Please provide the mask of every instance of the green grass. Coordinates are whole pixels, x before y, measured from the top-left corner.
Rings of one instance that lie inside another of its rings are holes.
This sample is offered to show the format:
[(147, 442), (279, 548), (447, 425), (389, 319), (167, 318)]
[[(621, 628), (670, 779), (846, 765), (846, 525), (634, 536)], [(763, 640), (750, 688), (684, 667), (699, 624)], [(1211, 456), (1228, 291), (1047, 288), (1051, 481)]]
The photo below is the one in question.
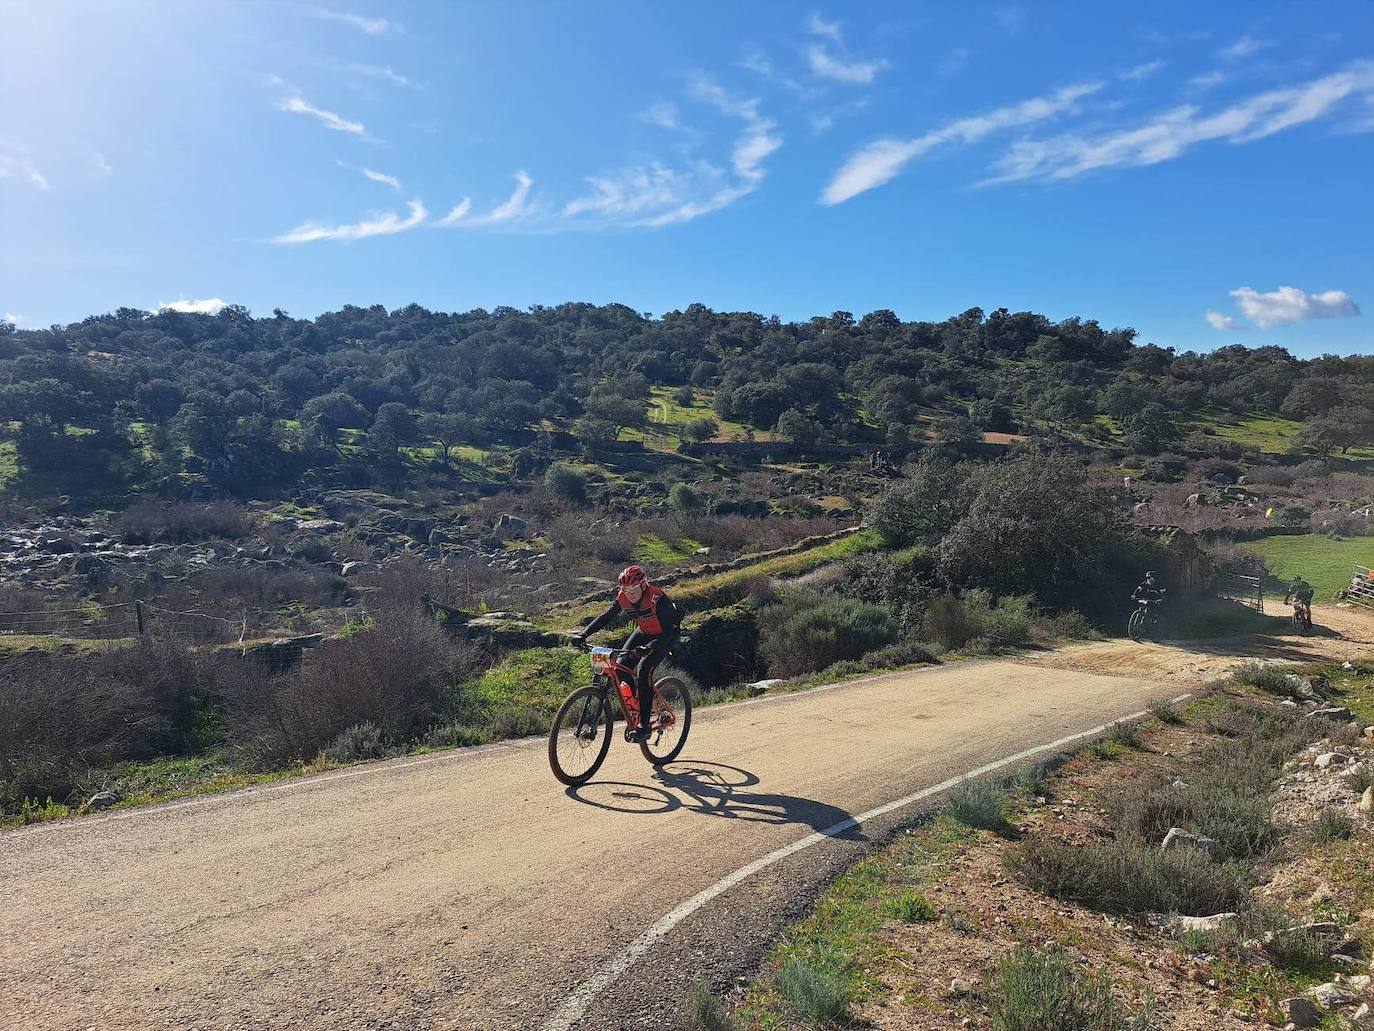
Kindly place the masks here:
[(758, 979), (747, 993), (737, 1014), (743, 1027), (769, 1029), (791, 1028), (798, 1008), (794, 999), (796, 984), (810, 982), (805, 967), (844, 971), (843, 998), (856, 1002), (883, 987), (875, 975), (880, 962), (898, 955), (899, 947), (885, 941), (884, 922), (893, 918), (907, 919), (906, 913), (924, 920), (924, 909), (915, 903), (901, 913), (894, 911), (894, 897), (911, 896), (915, 887), (937, 882), (948, 873), (951, 861), (967, 849), (974, 833), (944, 814), (891, 847), (863, 859), (837, 878), (816, 902), (809, 916), (789, 929), (765, 962), (766, 975)]
[(0, 658), (5, 658), (32, 650), (47, 652), (65, 651), (79, 653), (85, 653), (129, 645), (133, 643), (133, 638), (96, 639), (68, 638), (50, 635), (17, 634), (3, 633), (0, 637)]
[(1337, 590), (1348, 585), (1354, 565), (1374, 566), (1374, 537), (1360, 537), (1335, 539), (1318, 534), (1270, 536), (1245, 545), (1266, 559), (1272, 574), (1282, 580), (1288, 580), (1296, 573), (1301, 573), (1316, 589), (1315, 601), (1329, 600)]
[(696, 552), (701, 547), (700, 543), (689, 538), (682, 538), (675, 541), (666, 541), (655, 534), (647, 534), (639, 538), (634, 553), (635, 560), (641, 563), (649, 563), (657, 566), (674, 565), (690, 561), (697, 557)]
[(18, 476), (18, 456), (16, 444), (11, 440), (0, 441), (0, 491), (4, 490), (9, 483)]
[[(1206, 409), (1201, 417), (1191, 423), (1191, 428), (1199, 430), (1212, 430), (1209, 434), (1219, 440), (1230, 441), (1245, 447), (1252, 447), (1267, 454), (1286, 454), (1290, 451), (1293, 439), (1304, 423), (1274, 413), (1262, 412), (1248, 412), (1241, 416), (1221, 409)], [(1374, 449), (1357, 447), (1349, 450), (1345, 457), (1369, 457), (1374, 454)]]
[(1186, 607), (1181, 611), (1166, 614), (1164, 631), (1166, 637), (1178, 640), (1200, 640), (1254, 633), (1282, 633), (1291, 627), (1287, 614), (1260, 614), (1253, 609), (1236, 601), (1221, 599), (1209, 599)]
[(586, 655), (567, 648), (533, 648), (510, 654), (480, 676), (461, 685), (459, 689), (463, 721), (472, 724), (495, 724), (493, 736), (504, 736), (494, 732), (500, 729), (502, 713), (531, 712), (544, 721), (545, 729), (564, 698), (575, 688), (591, 682), (590, 663)]

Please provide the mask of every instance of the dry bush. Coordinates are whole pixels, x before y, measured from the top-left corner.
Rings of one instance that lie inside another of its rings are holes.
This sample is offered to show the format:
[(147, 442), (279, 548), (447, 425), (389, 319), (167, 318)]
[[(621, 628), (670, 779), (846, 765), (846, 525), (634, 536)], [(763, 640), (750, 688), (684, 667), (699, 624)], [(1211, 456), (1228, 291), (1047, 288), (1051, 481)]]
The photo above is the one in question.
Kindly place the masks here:
[(238, 540), (252, 534), (256, 524), (255, 517), (243, 507), (229, 502), (199, 503), (165, 503), (149, 500), (135, 504), (112, 520), (112, 527), (126, 544), (189, 543), (213, 539)]
[(511, 580), (509, 574), (490, 567), (478, 559), (449, 559), (438, 565), (433, 565), (417, 557), (403, 557), (388, 563), (377, 573), (358, 578), (369, 588), (368, 608), (386, 611), (413, 606), (424, 596), (449, 607), (471, 610), (485, 602), (490, 606), (500, 601)]
[(22, 656), (4, 663), (4, 683), (0, 690), (0, 810), (9, 810), (27, 797), (72, 801), (93, 767), (113, 762), (181, 752), (201, 744), (198, 717), (216, 677), (218, 662), (180, 645), (146, 640), (129, 647), (77, 656)]
[(736, 515), (702, 516), (687, 520), (683, 523), (683, 535), (712, 548), (713, 558), (771, 550), (795, 543), (807, 537), (829, 533), (844, 527), (840, 521), (826, 517), (776, 517), (758, 518)]
[(360, 724), (373, 724), (383, 740), (415, 740), (431, 727), (437, 716), (455, 703), (455, 686), (482, 668), (481, 656), (474, 645), (451, 638), (418, 606), (380, 612), (375, 624), (341, 639), (327, 641), (307, 656), (298, 670), (271, 678), (261, 686), (236, 685), (227, 698), (235, 740), (268, 766), (313, 755), (347, 729)]

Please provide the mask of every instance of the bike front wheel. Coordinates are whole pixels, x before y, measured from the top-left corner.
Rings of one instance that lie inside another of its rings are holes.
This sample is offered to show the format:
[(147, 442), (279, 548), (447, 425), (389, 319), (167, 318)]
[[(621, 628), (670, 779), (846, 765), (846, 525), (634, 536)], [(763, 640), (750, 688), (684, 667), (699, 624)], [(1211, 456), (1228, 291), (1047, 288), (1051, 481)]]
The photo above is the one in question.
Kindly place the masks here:
[(1144, 633), (1147, 618), (1145, 609), (1137, 609), (1131, 614), (1128, 624), (1128, 634), (1133, 641), (1139, 641)]
[(590, 779), (604, 762), (609, 750), (614, 717), (604, 692), (591, 685), (575, 690), (563, 703), (556, 716), (549, 736), (548, 753), (551, 770), (560, 782), (570, 786), (578, 786)]
[(667, 676), (657, 681), (649, 734), (641, 743), (641, 749), (646, 759), (657, 767), (677, 758), (686, 743), (692, 720), (692, 701), (690, 688), (686, 680), (675, 676)]

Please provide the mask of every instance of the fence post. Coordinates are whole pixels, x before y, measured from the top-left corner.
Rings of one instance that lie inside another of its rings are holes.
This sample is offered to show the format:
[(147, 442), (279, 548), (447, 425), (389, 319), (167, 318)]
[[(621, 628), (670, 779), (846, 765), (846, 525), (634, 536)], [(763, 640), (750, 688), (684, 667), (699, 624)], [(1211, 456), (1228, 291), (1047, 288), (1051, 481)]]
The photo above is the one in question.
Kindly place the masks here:
[(138, 636), (143, 636), (145, 632), (145, 622), (143, 602), (140, 600), (135, 600), (137, 630)]

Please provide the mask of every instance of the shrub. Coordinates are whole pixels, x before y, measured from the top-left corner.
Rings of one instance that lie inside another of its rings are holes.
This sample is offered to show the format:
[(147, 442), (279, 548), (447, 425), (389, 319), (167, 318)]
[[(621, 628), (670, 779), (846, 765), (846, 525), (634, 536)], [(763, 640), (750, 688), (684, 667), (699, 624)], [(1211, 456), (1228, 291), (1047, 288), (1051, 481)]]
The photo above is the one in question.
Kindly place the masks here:
[(679, 517), (689, 517), (699, 514), (704, 508), (704, 502), (702, 496), (688, 484), (679, 482), (673, 485), (668, 494), (667, 502), (669, 510)]
[(547, 468), (545, 476), (545, 486), (554, 496), (567, 503), (581, 505), (586, 502), (588, 481), (585, 474), (564, 463), (554, 463)]
[(1217, 863), (1200, 850), (1186, 849), (1162, 851), (1140, 839), (1126, 835), (1113, 841), (1076, 845), (1044, 835), (1033, 837), (1009, 850), (1005, 860), (1009, 872), (1032, 889), (1107, 912), (1170, 912), (1200, 916), (1236, 910), (1246, 902), (1254, 877), (1253, 870), (1237, 862)]
[(1031, 600), (1028, 596), (1009, 596), (994, 602), (988, 592), (979, 589), (967, 590), (960, 598), (947, 594), (933, 599), (926, 611), (922, 625), (923, 635), (951, 649), (967, 649), (972, 641), (981, 640), (982, 644), (978, 651), (988, 653), (1026, 643), (1030, 639), (1032, 627)]
[(945, 594), (933, 600), (925, 613), (922, 625), (923, 635), (949, 649), (959, 649), (977, 635), (978, 625), (966, 610), (962, 601), (953, 595)]
[(1022, 944), (1000, 961), (988, 987), (988, 1003), (993, 1026), (1003, 1031), (1116, 1031), (1126, 1028), (1148, 1028), (1150, 1016), (1148, 1011), (1133, 1019), (1124, 1014), (1112, 995), (1110, 979), (1105, 972), (1095, 975), (1079, 973), (1062, 947), (1054, 944), (1039, 948)]
[(792, 590), (784, 593), (780, 602), (760, 611), (760, 650), (768, 661), (770, 674), (785, 677), (821, 670), (843, 660), (857, 658), (893, 642), (896, 632), (890, 613), (878, 606), (822, 592)]
[(1249, 859), (1262, 855), (1278, 843), (1282, 834), (1272, 821), (1272, 805), (1266, 796), (1251, 791), (1203, 781), (1178, 787), (1162, 776), (1124, 783), (1111, 797), (1107, 808), (1115, 824), (1148, 841), (1159, 843), (1174, 826), (1214, 839), (1227, 856)]
[(1149, 708), (1151, 715), (1161, 723), (1168, 725), (1182, 725), (1185, 721), (1178, 709), (1170, 701), (1160, 700), (1151, 704)]
[(346, 763), (378, 758), (385, 756), (386, 750), (380, 730), (374, 723), (364, 722), (347, 728), (338, 735), (322, 750), (325, 758), (338, 763)]
[(710, 991), (709, 987), (703, 982), (695, 982), (690, 989), (688, 995), (688, 1013), (692, 1023), (693, 1031), (736, 1031), (737, 1026), (733, 1019), (728, 1015), (721, 1004)]
[(702, 443), (715, 436), (719, 428), (716, 420), (707, 417), (692, 420), (683, 427), (683, 434), (691, 441), (695, 443)]
[(125, 544), (188, 543), (211, 539), (237, 540), (249, 535), (255, 527), (254, 517), (243, 507), (227, 502), (207, 503), (162, 503), (154, 501), (145, 501), (135, 504), (114, 519), (114, 528)]
[(885, 909), (889, 916), (907, 923), (916, 923), (933, 921), (936, 916), (934, 908), (926, 898), (919, 893), (913, 891), (903, 893), (888, 900)]
[(1006, 834), (1012, 829), (1007, 819), (1006, 797), (1003, 791), (990, 780), (963, 780), (949, 792), (947, 803), (951, 815), (961, 823), (972, 828), (988, 830), (1000, 834)]
[(1232, 679), (1236, 683), (1257, 688), (1264, 691), (1284, 697), (1300, 697), (1298, 680), (1295, 675), (1276, 665), (1253, 660), (1242, 663), (1233, 670)]
[(850, 963), (836, 952), (818, 951), (810, 955), (804, 955), (794, 952), (785, 959), (775, 978), (778, 993), (801, 1019), (823, 1026), (840, 1022), (847, 1017), (852, 996)]
[(551, 719), (547, 715), (529, 707), (507, 706), (492, 712), (487, 724), (487, 732), (493, 740), (500, 740), (518, 738), (547, 734), (551, 726)]
[(1318, 844), (1328, 844), (1342, 840), (1348, 840), (1354, 833), (1354, 822), (1343, 813), (1327, 810), (1322, 812), (1311, 832), (1311, 839)]
[(1347, 785), (1356, 793), (1362, 793), (1374, 784), (1374, 762), (1367, 761), (1360, 764), (1358, 768), (1346, 775), (1344, 779)]
[(1106, 736), (1107, 740), (1123, 748), (1133, 749), (1140, 746), (1139, 729), (1135, 724), (1124, 721), (1116, 721), (1109, 725)]
[(424, 736), (423, 743), (427, 746), (437, 748), (474, 746), (485, 743), (490, 740), (490, 735), (485, 731), (460, 722), (452, 721), (437, 725)]

